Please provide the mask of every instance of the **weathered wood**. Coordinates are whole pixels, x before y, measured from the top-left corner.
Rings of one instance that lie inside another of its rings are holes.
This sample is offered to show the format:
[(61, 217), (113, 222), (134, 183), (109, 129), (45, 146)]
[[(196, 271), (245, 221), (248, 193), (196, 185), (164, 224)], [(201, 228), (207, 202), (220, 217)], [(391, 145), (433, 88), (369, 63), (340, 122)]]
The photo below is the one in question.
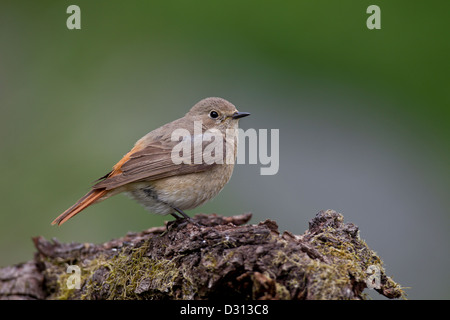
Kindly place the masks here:
[(152, 228), (139, 233), (130, 233), (123, 237), (102, 244), (76, 243), (65, 244), (39, 237), (33, 238), (37, 251), (32, 261), (0, 269), (0, 299), (215, 299), (231, 297), (243, 299), (363, 299), (367, 296), (362, 292), (367, 286), (375, 288), (379, 293), (389, 298), (398, 298), (404, 295), (402, 288), (385, 274), (381, 259), (360, 239), (358, 229), (353, 223), (344, 223), (342, 215), (332, 210), (320, 211), (310, 223), (309, 228), (303, 235), (294, 235), (287, 231), (280, 234), (276, 222), (268, 220), (255, 225), (245, 224), (251, 219), (251, 214), (228, 217), (198, 214), (194, 218), (195, 223), (169, 223), (167, 227)]

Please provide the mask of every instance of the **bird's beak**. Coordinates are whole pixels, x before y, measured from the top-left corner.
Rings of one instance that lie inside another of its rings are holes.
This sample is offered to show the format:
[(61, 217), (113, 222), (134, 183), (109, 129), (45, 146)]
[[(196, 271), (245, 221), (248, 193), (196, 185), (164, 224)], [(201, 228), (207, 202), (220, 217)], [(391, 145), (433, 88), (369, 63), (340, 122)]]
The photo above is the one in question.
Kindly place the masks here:
[(250, 113), (246, 112), (235, 112), (232, 116), (233, 119), (237, 119), (245, 117), (250, 115)]

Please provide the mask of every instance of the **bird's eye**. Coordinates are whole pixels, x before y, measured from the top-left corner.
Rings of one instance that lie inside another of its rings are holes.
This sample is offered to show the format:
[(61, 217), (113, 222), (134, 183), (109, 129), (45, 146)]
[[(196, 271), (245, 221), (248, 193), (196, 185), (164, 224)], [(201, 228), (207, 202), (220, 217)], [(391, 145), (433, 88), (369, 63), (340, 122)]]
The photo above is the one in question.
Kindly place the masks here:
[(218, 117), (219, 116), (218, 112), (214, 111), (211, 111), (209, 115), (210, 117), (214, 119)]

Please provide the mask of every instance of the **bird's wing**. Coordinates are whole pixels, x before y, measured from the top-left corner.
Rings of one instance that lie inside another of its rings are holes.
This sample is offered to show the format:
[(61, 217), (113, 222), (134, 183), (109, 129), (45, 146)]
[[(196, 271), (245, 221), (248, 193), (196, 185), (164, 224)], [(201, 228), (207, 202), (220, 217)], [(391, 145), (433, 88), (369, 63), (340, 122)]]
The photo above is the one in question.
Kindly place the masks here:
[(177, 175), (181, 175), (200, 172), (207, 170), (216, 165), (215, 163), (211, 164), (201, 163), (196, 164), (193, 160), (195, 155), (191, 152), (191, 159), (190, 164), (183, 163), (177, 164), (172, 160), (172, 151), (174, 144), (164, 144), (160, 142), (156, 142), (141, 148), (137, 146), (134, 148), (119, 161), (114, 167), (112, 171), (99, 182), (94, 185), (92, 189), (98, 189), (111, 190), (129, 183), (141, 181), (151, 181)]

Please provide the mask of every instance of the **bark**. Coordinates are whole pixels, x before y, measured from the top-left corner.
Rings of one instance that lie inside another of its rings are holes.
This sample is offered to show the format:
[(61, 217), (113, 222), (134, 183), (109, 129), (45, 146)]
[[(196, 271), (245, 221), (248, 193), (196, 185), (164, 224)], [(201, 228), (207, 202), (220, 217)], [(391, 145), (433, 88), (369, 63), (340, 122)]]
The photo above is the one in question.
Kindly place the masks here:
[(37, 251), (32, 261), (0, 269), (0, 299), (218, 299), (227, 298), (250, 299), (364, 299), (367, 295), (362, 291), (369, 286), (388, 298), (399, 298), (405, 296), (402, 288), (385, 274), (382, 261), (360, 237), (358, 227), (351, 223), (344, 223), (342, 215), (332, 210), (320, 211), (310, 222), (308, 230), (300, 236), (287, 231), (280, 233), (276, 221), (268, 220), (255, 225), (247, 224), (252, 214), (227, 217), (200, 214), (193, 217), (194, 223), (169, 223), (165, 226), (152, 228), (139, 233), (129, 233), (125, 236), (102, 244), (80, 243), (60, 243), (54, 239), (50, 241), (40, 237), (33, 239)]

